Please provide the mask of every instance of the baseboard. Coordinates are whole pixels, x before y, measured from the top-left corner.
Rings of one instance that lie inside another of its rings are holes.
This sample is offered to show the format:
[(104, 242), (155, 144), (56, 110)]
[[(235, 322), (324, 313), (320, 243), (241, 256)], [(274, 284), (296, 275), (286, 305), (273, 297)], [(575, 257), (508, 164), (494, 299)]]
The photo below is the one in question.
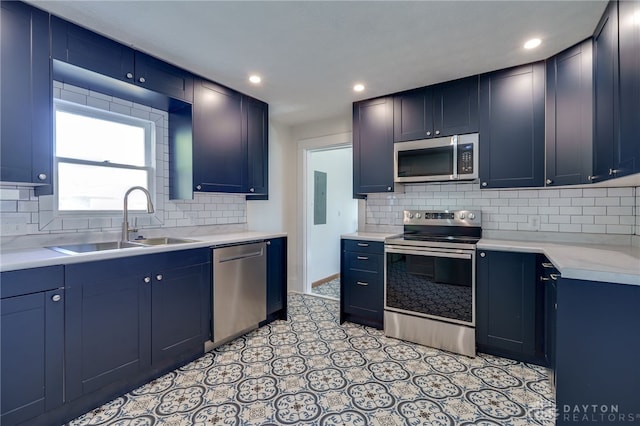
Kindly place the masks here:
[(340, 277), (340, 274), (338, 273), (332, 275), (319, 280), (312, 283), (312, 289), (321, 285), (329, 282)]

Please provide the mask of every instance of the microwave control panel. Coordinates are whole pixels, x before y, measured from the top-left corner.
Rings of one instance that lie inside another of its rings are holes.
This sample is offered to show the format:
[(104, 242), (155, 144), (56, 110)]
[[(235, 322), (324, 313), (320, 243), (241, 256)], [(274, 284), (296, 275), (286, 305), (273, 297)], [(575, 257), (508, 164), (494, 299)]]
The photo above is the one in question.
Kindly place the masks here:
[(459, 144), (458, 147), (458, 174), (472, 174), (474, 171), (474, 159), (473, 144)]

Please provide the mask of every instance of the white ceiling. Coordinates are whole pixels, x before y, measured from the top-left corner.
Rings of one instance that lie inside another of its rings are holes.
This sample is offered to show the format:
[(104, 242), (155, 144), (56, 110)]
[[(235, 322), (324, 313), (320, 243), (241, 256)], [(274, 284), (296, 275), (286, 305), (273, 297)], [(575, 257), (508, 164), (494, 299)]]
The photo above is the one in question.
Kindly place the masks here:
[[(29, 2), (45, 10), (269, 103), (272, 118), (284, 124), (295, 125), (350, 114), (351, 102), (546, 58), (591, 35), (606, 5), (606, 1), (298, 1), (63, 1), (36, 0)], [(525, 51), (521, 45), (532, 36), (542, 38), (543, 44), (533, 51)], [(258, 73), (264, 78), (260, 86), (253, 86), (247, 80), (250, 73)], [(351, 89), (355, 82), (365, 83), (366, 91), (356, 94)]]

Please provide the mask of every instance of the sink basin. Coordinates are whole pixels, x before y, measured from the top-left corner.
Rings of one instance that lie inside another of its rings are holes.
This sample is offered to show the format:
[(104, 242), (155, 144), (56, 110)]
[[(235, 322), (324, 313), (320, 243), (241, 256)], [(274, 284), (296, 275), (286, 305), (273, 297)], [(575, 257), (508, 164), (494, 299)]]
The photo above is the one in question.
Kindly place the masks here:
[(180, 244), (195, 242), (195, 240), (177, 238), (167, 237), (155, 237), (157, 238), (138, 239), (134, 242), (140, 244), (147, 246), (165, 245)]
[(137, 242), (130, 242), (114, 241), (110, 242), (92, 243), (74, 244), (51, 247), (46, 247), (55, 251), (66, 254), (74, 254), (118, 249), (138, 247), (144, 247), (144, 245)]

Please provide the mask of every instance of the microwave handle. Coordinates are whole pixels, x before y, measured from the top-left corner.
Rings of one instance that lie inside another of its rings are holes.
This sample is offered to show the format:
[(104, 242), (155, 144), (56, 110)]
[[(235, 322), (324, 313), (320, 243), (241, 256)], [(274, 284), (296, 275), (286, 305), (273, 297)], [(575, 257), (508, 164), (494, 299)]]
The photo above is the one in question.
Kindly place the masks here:
[(457, 154), (458, 146), (458, 137), (459, 136), (456, 135), (452, 136), (453, 154), (453, 180), (457, 180), (458, 178), (458, 152)]

